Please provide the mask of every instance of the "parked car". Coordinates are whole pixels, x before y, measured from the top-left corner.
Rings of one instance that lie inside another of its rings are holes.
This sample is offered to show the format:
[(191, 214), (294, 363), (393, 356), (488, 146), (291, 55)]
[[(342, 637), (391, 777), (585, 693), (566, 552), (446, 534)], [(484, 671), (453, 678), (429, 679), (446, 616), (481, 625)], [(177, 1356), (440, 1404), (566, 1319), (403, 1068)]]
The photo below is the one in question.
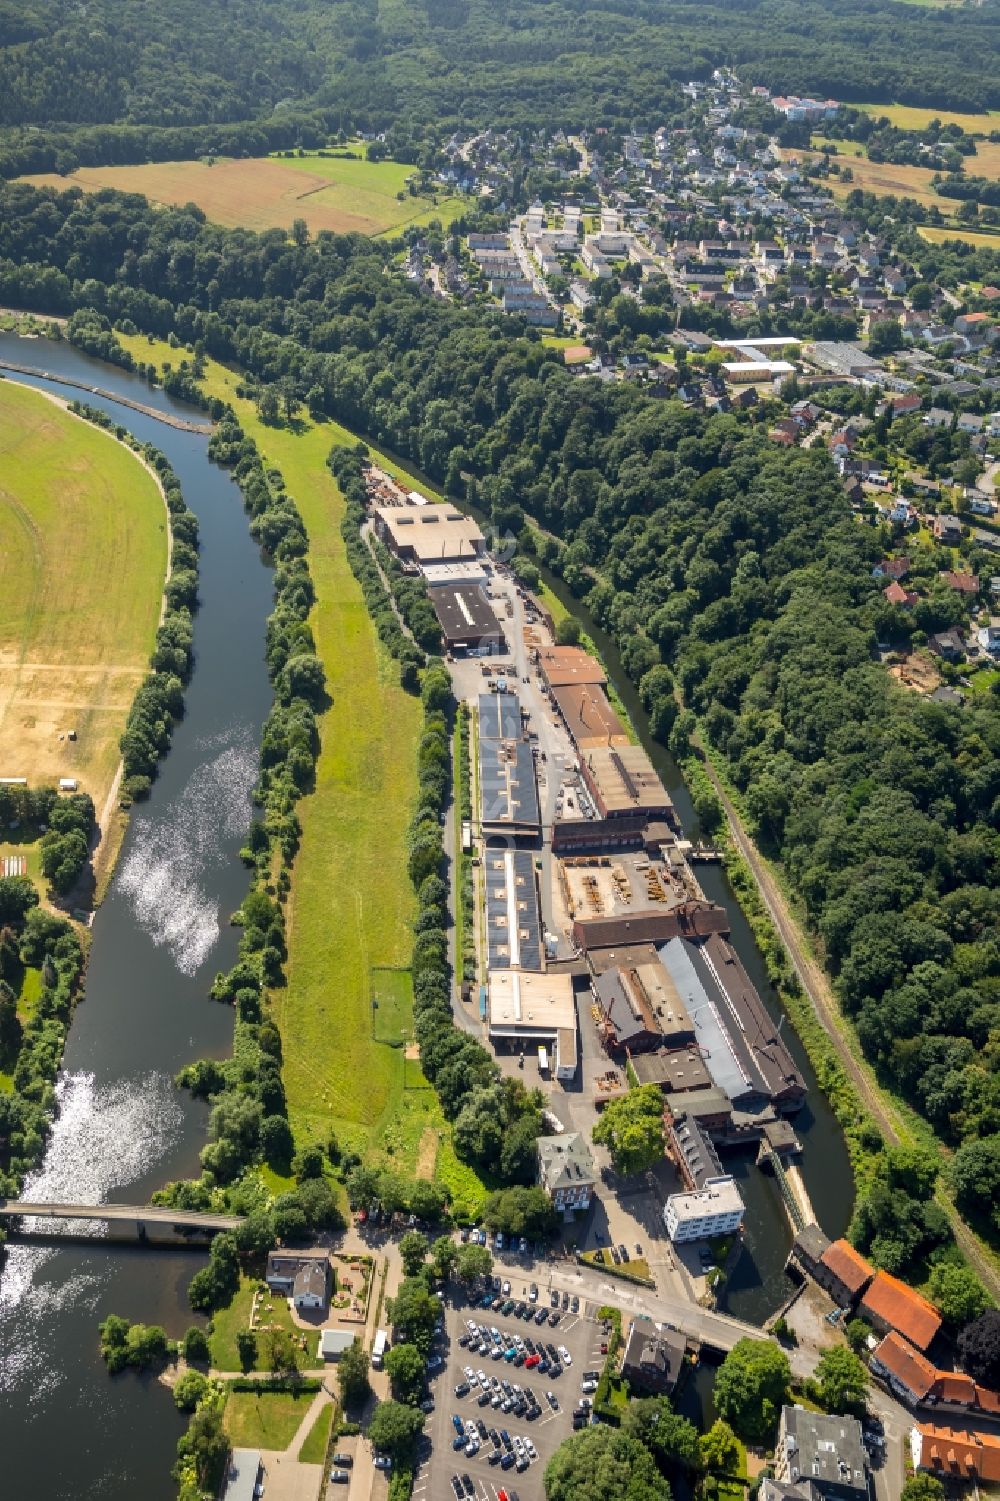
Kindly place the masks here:
[(596, 1391), (598, 1383), (592, 1380), (586, 1380), (581, 1383), (581, 1392), (586, 1393), (590, 1393)]
[(376, 1455), (373, 1461), (375, 1468), (385, 1472), (391, 1471), (392, 1467), (392, 1461), (390, 1457), (383, 1455)]
[(461, 1398), (467, 1396), (471, 1389), (469, 1384), (466, 1380), (457, 1384), (454, 1390), (455, 1396)]
[(348, 1484), (351, 1478), (349, 1474), (346, 1470), (334, 1469), (330, 1471), (329, 1479), (331, 1483), (340, 1484)]
[(559, 1404), (555, 1394), (551, 1391), (546, 1391), (546, 1398), (552, 1411), (559, 1411)]
[(348, 1453), (336, 1452), (332, 1458), (332, 1464), (338, 1467), (348, 1469), (353, 1467), (353, 1456)]
[(538, 1295), (538, 1288), (537, 1283), (533, 1282), (530, 1285), (528, 1294), (529, 1300), (533, 1303), (537, 1301)]

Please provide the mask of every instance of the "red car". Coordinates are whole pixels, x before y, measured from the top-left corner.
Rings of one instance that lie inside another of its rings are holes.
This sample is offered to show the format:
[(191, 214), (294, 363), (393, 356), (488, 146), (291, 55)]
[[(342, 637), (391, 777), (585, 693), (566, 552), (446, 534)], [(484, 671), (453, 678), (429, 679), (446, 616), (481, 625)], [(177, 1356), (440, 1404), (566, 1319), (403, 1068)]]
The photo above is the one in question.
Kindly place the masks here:
[(528, 1356), (524, 1363), (526, 1369), (531, 1369), (539, 1365), (541, 1357), (537, 1354), (533, 1354)]
[(608, 1346), (606, 1342), (602, 1342), (601, 1347), (601, 1354), (607, 1355), (608, 1351)]
[(497, 1501), (509, 1501), (508, 1493), (502, 1488), (497, 1494)]

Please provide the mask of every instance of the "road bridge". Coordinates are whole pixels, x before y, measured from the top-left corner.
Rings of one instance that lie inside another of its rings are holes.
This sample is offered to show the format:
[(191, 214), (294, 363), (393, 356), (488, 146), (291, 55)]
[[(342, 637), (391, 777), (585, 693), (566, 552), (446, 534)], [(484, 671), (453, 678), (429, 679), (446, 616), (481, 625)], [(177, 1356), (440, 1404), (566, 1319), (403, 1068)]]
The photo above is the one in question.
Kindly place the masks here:
[(44, 1232), (37, 1226), (27, 1229), (19, 1225), (14, 1233), (45, 1233), (47, 1239), (60, 1234), (71, 1237), (70, 1222), (99, 1221), (108, 1224), (110, 1239), (135, 1239), (138, 1243), (187, 1242), (201, 1243), (218, 1232), (236, 1230), (244, 1222), (240, 1216), (184, 1210), (167, 1206), (105, 1203), (100, 1205), (39, 1203), (0, 1199), (0, 1219), (49, 1221)]

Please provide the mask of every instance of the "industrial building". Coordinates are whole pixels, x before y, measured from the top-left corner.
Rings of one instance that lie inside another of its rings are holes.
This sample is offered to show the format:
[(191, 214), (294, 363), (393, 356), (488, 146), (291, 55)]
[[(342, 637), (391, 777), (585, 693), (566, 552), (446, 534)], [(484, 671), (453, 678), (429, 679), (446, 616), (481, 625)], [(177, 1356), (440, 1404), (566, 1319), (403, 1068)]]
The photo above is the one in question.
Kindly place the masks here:
[(629, 746), (628, 737), (620, 721), (610, 705), (602, 687), (597, 684), (573, 683), (556, 685), (551, 691), (551, 696), (568, 731), (579, 751), (601, 746)]
[(805, 1082), (778, 1032), (778, 1025), (767, 1012), (733, 948), (717, 932), (695, 942), (679, 937), (671, 938), (660, 947), (659, 954), (693, 1020), (700, 1049), (715, 1082), (743, 1114), (757, 1114), (771, 1104), (785, 1113), (800, 1108), (806, 1094)]
[(671, 1240), (676, 1243), (713, 1238), (736, 1232), (742, 1224), (744, 1205), (734, 1179), (727, 1175), (705, 1179), (704, 1188), (691, 1192), (669, 1195), (663, 1213), (664, 1223)]
[(606, 676), (598, 660), (580, 648), (568, 646), (554, 646), (539, 653), (538, 664), (543, 680), (551, 692), (558, 687), (573, 685), (594, 685), (603, 687), (606, 683)]
[(542, 957), (541, 923), (533, 857), (529, 851), (486, 848), (483, 861), (489, 969), (511, 969), (540, 970)]
[(644, 749), (627, 742), (594, 744), (585, 750), (581, 746), (581, 770), (600, 817), (611, 820), (636, 813), (642, 814), (647, 821), (657, 820), (673, 824), (676, 817), (672, 803)]
[(489, 975), (489, 1035), (492, 1042), (503, 1040), (523, 1043), (532, 1048), (551, 1043), (554, 1051), (554, 1070), (556, 1077), (565, 1080), (574, 1078), (577, 1064), (577, 1023), (575, 998), (571, 976), (563, 973), (544, 972), (537, 970), (491, 969)]
[(628, 1052), (629, 1056), (658, 1048), (664, 1040), (657, 1016), (656, 1005), (667, 1000), (660, 977), (664, 972), (657, 965), (615, 966), (594, 978), (593, 984), (598, 1030), (607, 1051), (614, 1055)]
[(485, 552), (485, 538), (476, 522), (449, 505), (409, 504), (379, 505), (372, 508), (376, 533), (402, 562), (435, 564), (473, 559)]
[(478, 749), (481, 823), (484, 833), (508, 833), (535, 838), (540, 834), (540, 812), (532, 748), (523, 733), (520, 703), (517, 695), (512, 693), (480, 694), (479, 701), (479, 736)]
[(481, 585), (458, 584), (428, 587), (428, 596), (440, 623), (446, 650), (455, 653), (499, 654), (506, 649), (503, 630)]
[[(662, 943), (680, 934), (699, 936), (712, 932), (728, 932), (729, 925), (725, 910), (695, 895), (696, 888), (686, 881), (683, 871), (672, 870), (666, 863), (642, 852), (622, 852), (614, 854), (564, 855), (557, 864), (557, 877), (576, 944), (585, 951)], [(553, 847), (556, 848), (556, 825), (553, 830)]]

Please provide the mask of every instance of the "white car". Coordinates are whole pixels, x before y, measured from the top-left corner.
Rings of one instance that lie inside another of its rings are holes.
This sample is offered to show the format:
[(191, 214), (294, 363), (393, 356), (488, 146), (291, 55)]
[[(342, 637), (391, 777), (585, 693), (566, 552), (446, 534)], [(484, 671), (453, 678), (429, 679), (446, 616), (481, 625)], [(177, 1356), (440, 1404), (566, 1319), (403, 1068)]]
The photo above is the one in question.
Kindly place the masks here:
[(489, 1383), (489, 1379), (484, 1370), (480, 1369), (476, 1372), (480, 1385), (485, 1389)]
[(505, 1280), (502, 1285), (502, 1292), (504, 1296), (509, 1296), (511, 1292), (511, 1285), (509, 1281)]
[(537, 1458), (537, 1451), (531, 1439), (526, 1437), (524, 1440), (524, 1447), (528, 1454), (529, 1458), (533, 1460)]
[(586, 1380), (581, 1385), (581, 1392), (588, 1393), (596, 1391), (598, 1383), (593, 1380)]
[(466, 1365), (464, 1368), (464, 1375), (470, 1384), (475, 1384), (475, 1372), (471, 1365)]
[(559, 1355), (564, 1365), (568, 1367), (572, 1365), (572, 1358), (565, 1346), (559, 1346), (558, 1351)]

